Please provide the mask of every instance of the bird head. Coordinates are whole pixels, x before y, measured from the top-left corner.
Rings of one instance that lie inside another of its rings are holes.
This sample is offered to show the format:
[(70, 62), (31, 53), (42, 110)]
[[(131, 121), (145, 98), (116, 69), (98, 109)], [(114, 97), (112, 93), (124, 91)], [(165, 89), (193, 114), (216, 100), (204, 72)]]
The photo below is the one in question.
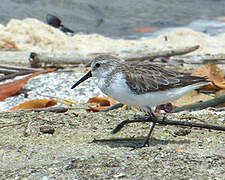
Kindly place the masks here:
[(72, 89), (74, 88), (86, 80), (91, 77), (95, 77), (99, 79), (106, 77), (109, 73), (113, 71), (120, 63), (116, 57), (108, 55), (99, 55), (101, 56), (97, 56), (92, 62), (90, 71), (86, 73), (83, 77), (74, 84), (71, 88)]

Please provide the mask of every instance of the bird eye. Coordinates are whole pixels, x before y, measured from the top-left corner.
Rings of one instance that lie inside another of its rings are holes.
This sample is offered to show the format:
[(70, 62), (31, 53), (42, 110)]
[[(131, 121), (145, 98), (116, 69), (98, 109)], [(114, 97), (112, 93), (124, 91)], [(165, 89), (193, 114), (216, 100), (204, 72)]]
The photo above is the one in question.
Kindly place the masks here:
[(96, 68), (100, 67), (100, 63), (96, 63), (95, 66)]

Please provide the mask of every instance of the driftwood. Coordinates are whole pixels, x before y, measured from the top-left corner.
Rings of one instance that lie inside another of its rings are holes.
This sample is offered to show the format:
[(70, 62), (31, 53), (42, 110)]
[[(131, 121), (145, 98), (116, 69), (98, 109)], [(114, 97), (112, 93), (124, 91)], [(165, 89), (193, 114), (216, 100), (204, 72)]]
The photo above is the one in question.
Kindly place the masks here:
[[(199, 48), (198, 44), (197, 46), (187, 47), (178, 49), (162, 51), (150, 53), (150, 50), (140, 51), (137, 54), (137, 50), (133, 50), (116, 52), (106, 53), (108, 54), (115, 55), (122, 58), (126, 61), (139, 61), (149, 59), (147, 60), (152, 60), (159, 57), (168, 57), (173, 56), (186, 54), (195, 50)], [(102, 54), (106, 54), (104, 53), (94, 53), (86, 55), (77, 54), (73, 54), (73, 56), (69, 57), (52, 57), (32, 52), (30, 56), (32, 58), (32, 62), (36, 62), (36, 64), (40, 63), (53, 64), (74, 64), (72, 65), (81, 64), (87, 64), (91, 62), (95, 56)]]
[(152, 60), (156, 58), (163, 57), (168, 57), (180, 55), (186, 54), (192, 52), (196, 50), (201, 46), (197, 45), (195, 46), (182, 48), (178, 49), (162, 51), (158, 52), (154, 52), (146, 54), (134, 55), (130, 55), (123, 57), (126, 61), (132, 61), (145, 60), (149, 59), (147, 60)]
[(93, 58), (93, 55), (83, 55), (79, 54), (75, 55), (72, 57), (52, 57), (32, 52), (31, 55), (33, 58), (33, 60), (32, 61), (37, 63), (54, 64), (74, 64), (72, 65), (81, 64), (86, 64), (90, 62)]
[[(24, 75), (38, 71), (37, 67), (41, 67), (41, 64), (64, 64), (76, 65), (81, 64), (85, 64), (89, 66), (94, 57), (98, 55), (104, 53), (94, 53), (86, 55), (82, 55), (78, 53), (74, 53), (66, 54), (62, 54), (57, 56), (54, 54), (50, 56), (49, 54), (45, 55), (32, 52), (29, 55), (26, 53), (11, 52), (11, 54), (7, 52), (7, 53), (0, 54), (0, 59), (4, 58), (8, 58), (9, 63), (12, 58), (12, 54), (15, 53), (16, 60), (17, 58), (22, 56), (26, 58), (26, 62), (28, 63), (29, 62), (31, 67), (35, 67), (34, 68), (22, 67), (18, 66), (0, 65), (0, 73), (2, 73), (6, 75), (2, 77), (1, 76), (0, 81), (1, 81), (13, 78), (17, 76)], [(147, 60), (145, 59), (151, 60), (158, 57), (168, 57), (172, 56), (185, 54), (193, 51), (199, 48), (198, 44), (197, 46), (182, 48), (174, 50), (170, 50), (151, 53), (150, 52), (149, 54), (150, 50), (143, 47), (134, 49), (118, 51), (119, 52), (113, 52), (109, 53), (109, 54), (118, 56), (122, 58), (127, 61), (132, 61), (137, 60), (135, 61)], [(3, 57), (1, 57), (2, 54)], [(22, 61), (17, 61), (20, 62)]]
[[(31, 68), (18, 66), (14, 66), (0, 65), (0, 73), (6, 74), (2, 78), (1, 76), (0, 81), (13, 78), (17, 76), (24, 75), (38, 71), (43, 64), (52, 64), (57, 66), (62, 65), (73, 65), (77, 66), (80, 64), (85, 64), (85, 66), (90, 66), (90, 63), (95, 56), (105, 53), (91, 53), (86, 55), (75, 52), (53, 53), (48, 53), (42, 54), (31, 52), (33, 53), (21, 52), (2, 52), (0, 55), (0, 59), (4, 64), (3, 58), (8, 63), (13, 64), (11, 63), (17, 64), (15, 61), (19, 63), (26, 63), (26, 64), (30, 63), (30, 66), (36, 68)], [(106, 53), (108, 54), (115, 55), (129, 62), (134, 61), (140, 61), (147, 60), (152, 61), (157, 58), (167, 58), (171, 57), (166, 65), (174, 65), (174, 63), (201, 64), (210, 63), (225, 64), (225, 54), (211, 55), (205, 54), (207, 55), (192, 55), (186, 56), (188, 55), (182, 56), (183, 55), (192, 52), (199, 48), (199, 44), (195, 46), (182, 48), (156, 52), (151, 52), (151, 48), (142, 47), (125, 50)], [(18, 59), (21, 58), (21, 60)]]
[(22, 72), (17, 72), (6, 75), (2, 77), (0, 77), (0, 81), (5, 81), (3, 80), (11, 79), (17, 76), (20, 76), (29, 74), (34, 72), (36, 71), (20, 71)]
[(218, 54), (214, 55), (206, 54), (204, 55), (194, 55), (190, 56), (190, 55), (183, 56), (179, 56), (171, 58), (171, 60), (169, 61), (185, 64), (183, 63), (188, 64), (206, 64), (210, 63), (215, 64), (225, 64), (225, 54)]
[[(141, 47), (125, 50), (111, 52), (107, 52), (107, 54), (115, 55), (124, 59), (127, 61), (132, 61), (151, 60), (162, 57), (171, 57), (169, 61), (170, 62), (197, 64), (213, 63), (224, 64), (225, 62), (225, 54), (209, 55), (210, 54), (200, 55), (186, 55), (186, 54), (194, 51), (200, 47), (197, 45), (195, 46), (182, 48), (163, 51), (153, 52), (151, 48)], [(17, 51), (15, 52), (1, 52), (0, 56), (0, 60), (1, 64), (14, 64), (29, 65), (30, 56), (31, 58), (38, 58), (34, 60), (46, 64), (69, 64), (74, 65), (83, 64), (87, 64), (97, 55), (106, 53), (92, 53), (84, 55), (76, 52), (77, 51), (69, 52), (61, 52), (41, 53), (37, 53), (23, 52)]]
[(33, 68), (25, 67), (17, 66), (5, 65), (1, 65), (0, 63), (0, 68), (5, 69), (13, 70), (20, 71), (34, 71), (32, 72), (43, 70), (41, 69)]
[(40, 69), (30, 68), (26, 67), (6, 65), (0, 65), (0, 73), (6, 74), (4, 76), (0, 78), (0, 81), (2, 81), (13, 78), (17, 76), (25, 75), (36, 72), (42, 70)]
[[(142, 61), (147, 60), (151, 61), (157, 58), (159, 58), (168, 57), (166, 58), (172, 57), (169, 62), (172, 63), (175, 61), (176, 63), (197, 64), (203, 64), (212, 63), (221, 64), (225, 64), (225, 54), (211, 55), (207, 54), (203, 55), (192, 55), (180, 56), (187, 54), (196, 50), (199, 48), (199, 45), (195, 45), (197, 46), (188, 47), (177, 49), (168, 50), (155, 52), (150, 52), (150, 50), (140, 51), (142, 50), (132, 50), (116, 52), (111, 52), (107, 53), (108, 54), (117, 56), (125, 60), (130, 62), (133, 61)], [(73, 54), (73, 56), (69, 57), (52, 57), (35, 53), (31, 53), (31, 57), (32, 55), (36, 63), (57, 64), (69, 64), (73, 65), (84, 64), (90, 64), (94, 57), (101, 54), (105, 54), (105, 53), (94, 53), (86, 55), (77, 54)]]
[[(225, 64), (225, 54), (209, 55), (211, 54), (199, 55), (190, 55), (180, 56), (186, 54), (187, 54), (194, 51), (198, 49), (200, 47), (197, 45), (195, 46), (182, 48), (178, 49), (170, 50), (155, 52), (150, 52), (150, 50), (146, 51), (127, 51), (115, 52), (107, 53), (108, 54), (117, 56), (125, 60), (130, 62), (135, 61), (142, 61), (146, 60), (153, 61), (154, 59), (159, 58), (168, 57), (166, 58), (172, 57), (168, 62), (173, 64), (175, 61), (175, 63), (186, 64), (206, 64), (210, 63), (217, 64)], [(90, 63), (93, 59), (94, 57), (98, 55), (105, 54), (105, 53), (96, 53), (85, 55), (77, 54), (73, 54), (73, 56), (69, 57), (52, 57), (35, 53), (33, 53), (36, 59), (36, 61), (47, 64), (72, 64), (70, 65), (86, 64), (90, 65)]]
[(0, 68), (0, 73), (7, 74), (9, 74), (17, 72), (17, 70), (10, 69), (6, 69)]
[(7, 52), (9, 51), (4, 52), (6, 51), (1, 51), (0, 56), (0, 60), (1, 64), (10, 64), (23, 65), (27, 65), (29, 64), (28, 59), (28, 58), (30, 54), (30, 52), (15, 51), (11, 52), (13, 51)]

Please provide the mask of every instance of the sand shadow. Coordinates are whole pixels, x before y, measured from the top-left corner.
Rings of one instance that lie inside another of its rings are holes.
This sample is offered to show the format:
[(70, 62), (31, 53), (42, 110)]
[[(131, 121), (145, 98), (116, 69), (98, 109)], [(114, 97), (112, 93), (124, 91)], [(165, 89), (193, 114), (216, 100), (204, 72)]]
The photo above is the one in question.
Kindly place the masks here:
[[(139, 145), (143, 143), (146, 137), (142, 136), (138, 137), (132, 138), (118, 138), (100, 139), (95, 139), (91, 142), (89, 143), (96, 143), (100, 145), (100, 144), (105, 145), (107, 145), (112, 148), (124, 147), (128, 147), (132, 148), (137, 145)], [(150, 138), (149, 147), (154, 146), (160, 145), (177, 144), (177, 145), (182, 144), (189, 144), (192, 142), (189, 140), (165, 140), (159, 139), (152, 137)]]

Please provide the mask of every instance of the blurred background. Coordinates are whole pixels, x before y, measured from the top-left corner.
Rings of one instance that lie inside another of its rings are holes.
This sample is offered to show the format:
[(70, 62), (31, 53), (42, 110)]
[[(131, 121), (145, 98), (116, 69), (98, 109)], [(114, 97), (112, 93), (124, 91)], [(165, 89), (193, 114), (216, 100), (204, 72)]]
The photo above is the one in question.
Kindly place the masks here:
[[(221, 24), (225, 15), (225, 0), (178, 0), (112, 0), (114, 1), (108, 0), (1, 0), (0, 11), (0, 24), (6, 25), (11, 18), (22, 19), (29, 17), (38, 19), (38, 20), (46, 22), (46, 15), (51, 14), (57, 16), (62, 21), (63, 25), (71, 29), (76, 32), (93, 33), (97, 33), (112, 37), (120, 37), (128, 39), (133, 39), (150, 34), (154, 31), (160, 29), (185, 26), (190, 27), (195, 30), (205, 32), (213, 35), (224, 31), (224, 23)], [(218, 23), (218, 18), (222, 18), (222, 20), (220, 19)]]

